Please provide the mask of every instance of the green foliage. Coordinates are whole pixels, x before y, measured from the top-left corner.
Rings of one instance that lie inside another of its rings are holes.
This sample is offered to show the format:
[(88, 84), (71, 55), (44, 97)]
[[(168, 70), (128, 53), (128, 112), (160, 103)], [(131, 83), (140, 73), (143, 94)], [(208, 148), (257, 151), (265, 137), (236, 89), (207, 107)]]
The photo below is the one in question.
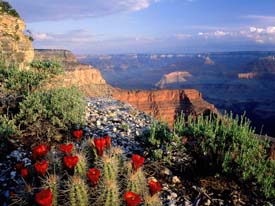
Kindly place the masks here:
[(175, 127), (175, 132), (181, 135), (185, 135), (195, 140), (199, 148), (196, 151), (201, 155), (206, 157), (209, 163), (209, 166), (217, 166), (216, 169), (221, 168), (222, 171), (228, 174), (237, 176), (245, 180), (255, 180), (261, 188), (266, 197), (275, 197), (275, 176), (274, 172), (275, 162), (273, 161), (267, 160), (267, 154), (268, 142), (259, 139), (256, 135), (253, 129), (251, 129), (249, 120), (243, 116), (239, 117), (240, 116), (233, 117), (233, 113), (217, 117), (213, 114), (208, 117), (200, 116), (196, 118), (189, 115), (187, 125), (182, 118), (176, 121), (178, 122)]
[(4, 1), (0, 1), (0, 14), (5, 13), (6, 13), (12, 16), (20, 18), (20, 17), (16, 10), (12, 8), (12, 7), (8, 2)]
[(20, 70), (15, 67), (5, 67), (3, 61), (0, 65), (0, 81), (2, 84), (2, 88), (5, 93), (11, 94), (14, 96), (24, 96), (29, 94), (41, 88), (42, 85), (50, 78), (56, 75), (63, 73), (64, 71), (60, 65), (56, 62), (40, 62), (36, 61), (31, 64), (32, 69), (26, 70)]
[(40, 72), (45, 72), (49, 74), (56, 75), (63, 73), (65, 71), (62, 68), (60, 63), (52, 61), (33, 61), (30, 65), (31, 67), (36, 69)]
[(178, 149), (177, 148), (179, 140), (178, 136), (172, 133), (166, 123), (158, 122), (154, 122), (150, 128), (150, 132), (148, 137), (145, 140), (145, 145), (149, 147), (149, 152), (155, 160), (160, 160), (164, 162), (164, 163), (171, 164), (171, 161), (173, 157), (173, 152)]
[(17, 127), (15, 123), (15, 119), (10, 119), (5, 115), (0, 115), (0, 136), (6, 138), (4, 137), (8, 137), (12, 135), (17, 135), (21, 133), (19, 132)]
[(1, 67), (0, 70), (0, 77), (2, 80), (2, 87), (5, 92), (11, 94), (15, 96), (23, 96), (27, 95), (32, 92), (33, 92), (38, 89), (47, 78), (48, 76), (46, 73), (29, 70), (26, 71), (22, 70), (22, 71), (17, 69), (13, 67), (11, 68), (7, 68)]
[(60, 132), (69, 128), (73, 125), (83, 124), (85, 115), (85, 103), (83, 95), (75, 87), (46, 90), (45, 86), (49, 79), (54, 76), (63, 72), (61, 66), (55, 62), (40, 62), (36, 61), (31, 64), (31, 68), (28, 70), (20, 70), (14, 67), (10, 67), (0, 66), (0, 90), (2, 105), (0, 108), (0, 112), (5, 113), (22, 133), (21, 137), (29, 136), (37, 136), (50, 140), (56, 136), (60, 136)]
[[(78, 90), (77, 88), (73, 87), (68, 89), (64, 88), (54, 89), (43, 92), (35, 92), (27, 96), (19, 105), (19, 112), (15, 117), (18, 123), (20, 123), (20, 130), (30, 131), (31, 130), (37, 134), (49, 137), (47, 138), (53, 137), (57, 134), (59, 130), (65, 130), (69, 128), (73, 125), (78, 125), (84, 123), (85, 111), (85, 102), (82, 94)], [(42, 131), (41, 128), (45, 128)]]

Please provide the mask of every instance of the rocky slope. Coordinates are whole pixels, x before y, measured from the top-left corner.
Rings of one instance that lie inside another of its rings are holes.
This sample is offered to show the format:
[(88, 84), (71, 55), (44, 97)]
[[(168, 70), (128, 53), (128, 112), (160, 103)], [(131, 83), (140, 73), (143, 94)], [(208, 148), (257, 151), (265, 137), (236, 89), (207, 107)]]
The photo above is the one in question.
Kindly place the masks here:
[(20, 69), (27, 68), (29, 63), (33, 60), (34, 56), (34, 51), (29, 37), (24, 34), (25, 29), (26, 27), (24, 21), (17, 17), (12, 16), (6, 13), (0, 13), (0, 60), (3, 59), (7, 65), (13, 64), (18, 65)]

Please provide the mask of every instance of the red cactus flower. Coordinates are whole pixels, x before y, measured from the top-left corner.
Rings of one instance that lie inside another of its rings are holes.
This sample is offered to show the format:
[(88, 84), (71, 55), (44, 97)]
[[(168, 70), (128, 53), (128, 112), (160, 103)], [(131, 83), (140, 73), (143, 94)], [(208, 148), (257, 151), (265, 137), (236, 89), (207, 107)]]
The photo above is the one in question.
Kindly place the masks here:
[(162, 190), (162, 186), (158, 181), (154, 180), (150, 180), (149, 182), (149, 186), (150, 192), (152, 196)]
[(139, 167), (140, 168), (144, 163), (144, 159), (145, 161), (144, 157), (141, 156), (136, 154), (133, 154), (132, 157), (132, 162), (134, 170), (137, 171)]
[(94, 141), (97, 152), (98, 155), (102, 157), (103, 155), (104, 150), (106, 143), (106, 142), (105, 138), (95, 138)]
[(104, 139), (105, 139), (106, 145), (106, 146), (109, 150), (111, 146), (111, 139), (109, 135), (106, 135)]
[(26, 168), (22, 168), (20, 172), (21, 176), (24, 178), (28, 177), (29, 173), (28, 169)]
[(72, 134), (74, 138), (75, 136), (76, 140), (80, 140), (83, 134), (83, 130), (79, 129), (80, 130), (74, 130), (72, 133)]
[(42, 175), (46, 175), (45, 174), (48, 168), (48, 162), (45, 160), (40, 161), (42, 162), (36, 162), (34, 165), (35, 168), (37, 172), (38, 173)]
[(100, 174), (100, 170), (99, 170), (95, 168), (91, 168), (87, 173), (87, 176), (90, 181), (94, 187), (95, 186), (96, 186), (99, 180)]
[(45, 157), (47, 153), (48, 149), (47, 150), (47, 145), (45, 144), (41, 144), (37, 146), (32, 149), (33, 157), (35, 159), (38, 157)]
[(45, 189), (43, 190), (42, 190), (38, 193), (35, 195), (35, 201), (41, 206), (52, 206), (52, 200), (53, 196), (51, 190), (49, 189)]
[(63, 159), (65, 166), (69, 169), (71, 169), (75, 167), (78, 162), (78, 156), (65, 156)]
[(130, 191), (128, 193), (127, 191), (124, 195), (124, 198), (127, 204), (127, 206), (135, 206), (139, 204), (140, 204), (141, 200), (140, 196)]
[(74, 147), (72, 143), (68, 144), (61, 144), (60, 147), (60, 151), (66, 153), (66, 154), (70, 154), (72, 152), (73, 148)]

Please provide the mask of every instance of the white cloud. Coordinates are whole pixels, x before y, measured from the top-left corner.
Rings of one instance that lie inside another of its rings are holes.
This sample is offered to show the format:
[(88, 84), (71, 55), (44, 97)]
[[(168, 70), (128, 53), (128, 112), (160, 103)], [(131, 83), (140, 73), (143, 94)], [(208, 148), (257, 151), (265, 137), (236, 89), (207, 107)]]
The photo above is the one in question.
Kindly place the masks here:
[(274, 44), (275, 42), (275, 26), (269, 26), (264, 28), (262, 27), (249, 27), (249, 30), (247, 31), (241, 31), (240, 34), (241, 35), (246, 37), (256, 42), (257, 43), (261, 44), (265, 43), (269, 43)]
[(228, 32), (220, 31), (215, 31), (214, 34), (214, 36), (218, 37), (222, 37), (228, 35), (229, 33)]
[(255, 33), (261, 33), (265, 31), (265, 29), (261, 28), (251, 27), (249, 28), (250, 32)]
[(34, 33), (33, 36), (34, 39), (40, 41), (54, 39), (46, 33)]
[(152, 3), (160, 2), (157, 0), (76, 0), (35, 0), (23, 0), (25, 1), (17, 0), (9, 0), (13, 7), (17, 9), (21, 15), (25, 20), (30, 22), (41, 21), (51, 21), (67, 19), (78, 19), (82, 18), (103, 16), (110, 15), (117, 13), (126, 12), (136, 11), (148, 8)]
[(198, 32), (197, 34), (198, 36), (206, 38), (206, 39), (211, 38), (219, 38), (227, 36), (230, 36), (234, 34), (231, 32), (226, 32), (222, 30), (215, 30), (217, 31), (209, 32)]
[(273, 27), (267, 27), (266, 32), (269, 34), (275, 34), (275, 26), (271, 26)]

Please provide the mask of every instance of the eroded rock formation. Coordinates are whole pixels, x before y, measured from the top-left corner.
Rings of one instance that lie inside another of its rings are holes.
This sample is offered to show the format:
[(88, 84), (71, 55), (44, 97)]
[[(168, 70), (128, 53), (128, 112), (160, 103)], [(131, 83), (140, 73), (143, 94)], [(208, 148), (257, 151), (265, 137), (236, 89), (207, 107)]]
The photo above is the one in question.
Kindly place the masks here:
[[(85, 94), (85, 95), (90, 97), (101, 96), (111, 96), (116, 99), (130, 104), (140, 110), (160, 120), (168, 122), (170, 126), (172, 126), (176, 117), (183, 111), (186, 115), (192, 114), (196, 115), (209, 113), (210, 111), (217, 112), (216, 108), (202, 99), (201, 93), (194, 89), (178, 90), (163, 90), (141, 91), (130, 91), (112, 87), (113, 86), (108, 85), (101, 75), (100, 71), (91, 66), (80, 64), (76, 61), (74, 59), (69, 51), (55, 50), (40, 50), (38, 54), (40, 60), (53, 60), (56, 54), (61, 62), (66, 62), (65, 67), (65, 75), (60, 75), (53, 80), (50, 86), (54, 87), (61, 86), (68, 87), (74, 85), (78, 86)], [(47, 54), (44, 58), (43, 53)]]
[(161, 80), (157, 83), (155, 85), (160, 88), (164, 88), (172, 84), (181, 84), (185, 82), (186, 82), (188, 77), (192, 76), (189, 72), (183, 71), (177, 71), (179, 72), (174, 72), (164, 75)]
[(24, 21), (17, 17), (12, 16), (6, 13), (0, 13), (0, 59), (7, 65), (17, 65), (20, 69), (24, 69), (28, 68), (30, 62), (32, 62), (34, 57), (34, 52), (30, 38), (24, 34), (25, 29), (25, 25)]
[[(71, 66), (75, 64), (79, 64), (75, 56), (71, 51), (58, 49), (35, 49), (35, 60), (40, 61), (54, 61), (62, 63), (66, 66)], [(67, 71), (69, 68), (66, 67)]]
[(248, 72), (250, 73), (239, 73), (238, 76), (239, 79), (253, 79), (253, 78), (257, 77), (257, 73), (253, 72)]
[(130, 104), (140, 110), (155, 117), (157, 119), (162, 120), (168, 122), (170, 126), (172, 126), (176, 117), (182, 112), (183, 112), (187, 115), (191, 114), (195, 115), (204, 114), (209, 114), (210, 111), (217, 112), (216, 108), (212, 105), (202, 99), (202, 94), (196, 90), (192, 89), (178, 90), (163, 90), (141, 91), (134, 91), (120, 90), (118, 89), (111, 95), (116, 99)]

